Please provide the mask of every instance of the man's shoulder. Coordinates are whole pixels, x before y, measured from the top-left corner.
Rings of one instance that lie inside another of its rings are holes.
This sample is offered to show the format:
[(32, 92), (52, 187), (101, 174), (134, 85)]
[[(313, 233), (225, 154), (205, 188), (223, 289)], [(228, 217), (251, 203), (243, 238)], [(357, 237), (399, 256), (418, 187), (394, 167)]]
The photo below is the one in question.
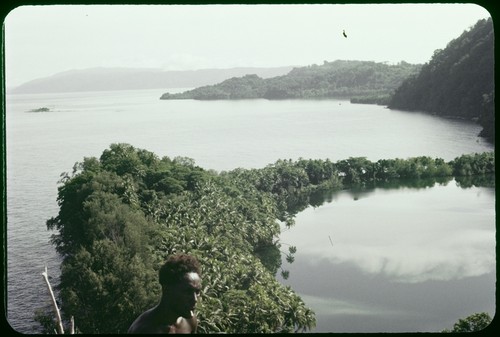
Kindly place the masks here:
[(151, 326), (151, 319), (153, 308), (144, 312), (136, 318), (129, 328), (128, 333), (147, 333)]

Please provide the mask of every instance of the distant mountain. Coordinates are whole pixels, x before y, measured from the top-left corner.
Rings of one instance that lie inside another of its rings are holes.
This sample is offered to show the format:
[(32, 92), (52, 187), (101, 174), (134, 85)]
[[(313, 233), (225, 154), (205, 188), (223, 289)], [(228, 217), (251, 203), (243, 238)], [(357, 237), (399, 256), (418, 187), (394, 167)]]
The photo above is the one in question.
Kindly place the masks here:
[(166, 93), (160, 98), (165, 99), (198, 99), (202, 100), (215, 99), (247, 99), (255, 98), (278, 99), (301, 98), (324, 98), (339, 97), (350, 98), (363, 96), (368, 97), (388, 97), (409, 75), (417, 73), (420, 69), (420, 65), (414, 65), (404, 62), (394, 65), (369, 61), (350, 61), (339, 60), (332, 62), (325, 62), (321, 65), (293, 68), (288, 74), (265, 79), (254, 74), (241, 77), (235, 77), (214, 85), (200, 87), (183, 93), (175, 94)]
[(466, 31), (459, 37), (449, 42), (445, 49), (435, 51), (431, 60), (423, 66), (419, 73), (407, 79), (395, 92), (388, 106), (391, 108), (414, 111), (421, 111), (443, 116), (458, 117), (468, 119), (477, 120), (483, 128), (481, 135), (493, 142), (495, 138), (494, 73), (494, 34), (492, 18), (478, 21), (470, 30)]
[(11, 89), (7, 92), (14, 94), (93, 91), (123, 90), (167, 88), (189, 88), (218, 83), (231, 77), (255, 74), (265, 78), (274, 77), (288, 73), (293, 67), (260, 68), (247, 67), (224, 69), (207, 69), (187, 71), (164, 71), (157, 69), (109, 68), (95, 68), (62, 72), (49, 77), (33, 80)]

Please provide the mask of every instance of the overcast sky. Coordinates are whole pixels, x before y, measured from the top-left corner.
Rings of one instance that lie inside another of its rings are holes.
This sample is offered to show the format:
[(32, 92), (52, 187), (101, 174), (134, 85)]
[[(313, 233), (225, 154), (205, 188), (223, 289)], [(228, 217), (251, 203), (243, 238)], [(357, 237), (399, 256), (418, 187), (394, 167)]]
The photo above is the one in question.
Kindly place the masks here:
[[(169, 5), (47, 6), (23, 6), (15, 9), (6, 16), (4, 24), (5, 35), (6, 79), (8, 88), (28, 81), (67, 70), (100, 67), (157, 68), (167, 70), (187, 70), (207, 68), (303, 66), (337, 60), (361, 60), (420, 63), (428, 62), (436, 49), (442, 48), (479, 20), (491, 16), (484, 8), (474, 4), (403, 4), (373, 5), (360, 4), (356, 5), (241, 5), (179, 6)], [(342, 37), (343, 29), (348, 37)]]

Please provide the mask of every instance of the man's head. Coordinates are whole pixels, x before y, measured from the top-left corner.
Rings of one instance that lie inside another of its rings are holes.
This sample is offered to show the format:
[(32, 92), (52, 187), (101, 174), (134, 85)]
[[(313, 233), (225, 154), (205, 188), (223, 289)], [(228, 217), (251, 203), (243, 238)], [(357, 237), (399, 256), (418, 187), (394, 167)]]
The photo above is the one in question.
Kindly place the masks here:
[(159, 274), (159, 281), (162, 287), (164, 297), (168, 304), (175, 313), (185, 318), (191, 318), (201, 290), (201, 270), (200, 265), (196, 258), (183, 254), (170, 256), (165, 263), (160, 269)]

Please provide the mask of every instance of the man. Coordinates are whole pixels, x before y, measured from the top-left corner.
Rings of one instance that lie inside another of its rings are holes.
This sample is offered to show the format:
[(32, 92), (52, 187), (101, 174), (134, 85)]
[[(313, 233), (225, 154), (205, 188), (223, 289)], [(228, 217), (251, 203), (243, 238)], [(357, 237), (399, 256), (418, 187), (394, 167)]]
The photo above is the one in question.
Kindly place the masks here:
[(194, 311), (201, 289), (201, 274), (199, 262), (194, 257), (183, 254), (169, 257), (159, 272), (159, 279), (162, 289), (162, 296), (158, 305), (144, 312), (133, 322), (127, 333), (195, 333), (196, 331), (198, 322)]

